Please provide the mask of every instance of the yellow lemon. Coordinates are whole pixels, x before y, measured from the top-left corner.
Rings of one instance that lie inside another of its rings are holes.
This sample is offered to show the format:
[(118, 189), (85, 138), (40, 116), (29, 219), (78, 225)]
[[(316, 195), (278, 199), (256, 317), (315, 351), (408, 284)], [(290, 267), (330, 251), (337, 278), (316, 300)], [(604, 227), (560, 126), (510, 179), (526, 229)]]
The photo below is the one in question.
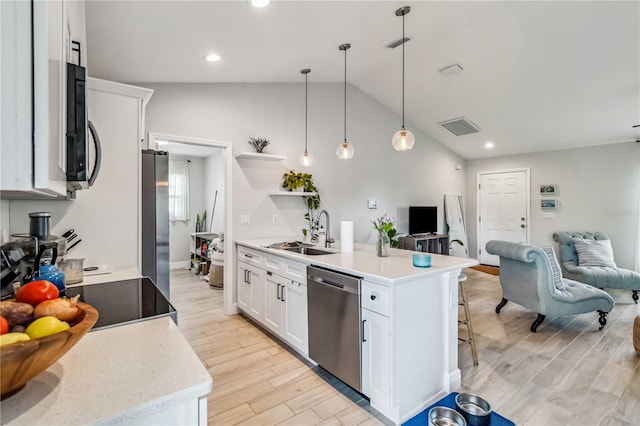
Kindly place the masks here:
[(0, 336), (0, 346), (17, 342), (22, 341), (30, 340), (30, 336), (24, 333), (14, 332), (10, 333), (8, 333), (1, 335)]
[(64, 321), (61, 321), (57, 318), (53, 316), (45, 316), (35, 320), (26, 328), (25, 333), (29, 335), (33, 339), (46, 336), (60, 332), (69, 329), (70, 327), (68, 323)]

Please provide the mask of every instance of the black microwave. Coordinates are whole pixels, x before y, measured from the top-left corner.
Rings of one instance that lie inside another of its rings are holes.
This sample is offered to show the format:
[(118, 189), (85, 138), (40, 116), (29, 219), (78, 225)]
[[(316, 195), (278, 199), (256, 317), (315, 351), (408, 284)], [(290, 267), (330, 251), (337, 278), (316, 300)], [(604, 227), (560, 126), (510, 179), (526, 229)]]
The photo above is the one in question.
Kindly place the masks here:
[[(86, 189), (93, 185), (99, 173), (101, 161), (101, 147), (98, 134), (93, 124), (87, 117), (87, 92), (86, 69), (82, 66), (67, 62), (67, 104), (66, 159), (67, 189), (73, 194), (76, 190)], [(94, 163), (92, 169), (89, 168), (90, 140), (91, 138), (95, 147)]]

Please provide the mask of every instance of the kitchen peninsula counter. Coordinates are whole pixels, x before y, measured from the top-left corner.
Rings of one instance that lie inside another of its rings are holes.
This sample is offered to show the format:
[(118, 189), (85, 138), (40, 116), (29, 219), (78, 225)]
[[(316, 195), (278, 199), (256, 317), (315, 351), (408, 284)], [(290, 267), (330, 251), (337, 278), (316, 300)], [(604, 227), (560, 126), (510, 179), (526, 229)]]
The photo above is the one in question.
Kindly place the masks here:
[(311, 256), (274, 248), (267, 248), (272, 244), (285, 241), (294, 241), (296, 238), (273, 238), (269, 239), (246, 240), (236, 241), (236, 244), (255, 249), (308, 264), (312, 264), (363, 277), (372, 281), (387, 284), (396, 284), (417, 279), (460, 270), (478, 264), (477, 259), (463, 258), (444, 255), (432, 254), (432, 266), (428, 268), (413, 267), (412, 259), (413, 251), (389, 248), (389, 257), (376, 257), (375, 246), (371, 245), (355, 243), (353, 252), (340, 252), (339, 242), (326, 249), (335, 252), (332, 254)]
[[(359, 319), (361, 329), (360, 360), (362, 393), (370, 399), (370, 405), (396, 424), (401, 424), (461, 385), (461, 372), (458, 366), (458, 282), (461, 269), (478, 264), (475, 259), (432, 254), (432, 267), (422, 268), (413, 266), (412, 255), (417, 252), (390, 248), (388, 257), (377, 257), (374, 245), (354, 244), (353, 252), (340, 252), (339, 244), (335, 244), (331, 254), (307, 255), (269, 247), (273, 244), (295, 241), (295, 237), (266, 239), (237, 241), (238, 277), (237, 282), (238, 308), (269, 328), (269, 321), (277, 323), (273, 319), (281, 302), (292, 304), (291, 319), (296, 312), (306, 313), (311, 304), (326, 303), (316, 290), (313, 297), (305, 290), (310, 284), (307, 279), (306, 266), (313, 265), (363, 278), (359, 285)], [(292, 326), (284, 335), (295, 344), (304, 340), (304, 333)], [(305, 307), (289, 293), (289, 288), (303, 288)], [(310, 341), (314, 324), (303, 323), (308, 331)], [(312, 317), (303, 315), (296, 325)], [(277, 289), (287, 287), (287, 298), (282, 297), (284, 290)], [(298, 344), (304, 355), (305, 344)], [(280, 329), (288, 327), (287, 323), (280, 323)]]
[(0, 425), (106, 424), (206, 424), (206, 396), (213, 388), (212, 378), (173, 321), (165, 317), (88, 333), (66, 354), (43, 373), (31, 380), (23, 390), (1, 402)]

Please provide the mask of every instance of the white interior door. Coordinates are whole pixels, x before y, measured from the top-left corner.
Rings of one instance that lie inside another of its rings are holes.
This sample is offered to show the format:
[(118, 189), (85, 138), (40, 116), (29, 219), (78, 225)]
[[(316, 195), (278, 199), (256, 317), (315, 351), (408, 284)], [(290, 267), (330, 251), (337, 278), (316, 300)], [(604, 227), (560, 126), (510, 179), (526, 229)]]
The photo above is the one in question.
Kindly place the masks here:
[(528, 169), (511, 171), (478, 173), (478, 219), (479, 223), (478, 230), (478, 258), (481, 264), (499, 266), (499, 257), (486, 253), (485, 246), (489, 240), (499, 240), (527, 244), (529, 240), (528, 224), (529, 220), (529, 184)]

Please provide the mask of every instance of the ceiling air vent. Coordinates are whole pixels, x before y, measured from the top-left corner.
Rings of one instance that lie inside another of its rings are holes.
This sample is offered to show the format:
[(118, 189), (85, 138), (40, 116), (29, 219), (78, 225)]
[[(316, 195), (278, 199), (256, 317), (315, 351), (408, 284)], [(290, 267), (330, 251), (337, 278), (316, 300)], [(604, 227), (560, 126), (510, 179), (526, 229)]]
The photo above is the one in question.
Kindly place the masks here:
[(445, 128), (455, 135), (460, 136), (480, 132), (481, 130), (478, 126), (465, 117), (462, 117), (438, 123)]
[(386, 47), (394, 49), (409, 41), (411, 39), (409, 38), (405, 37), (392, 42), (386, 45)]

